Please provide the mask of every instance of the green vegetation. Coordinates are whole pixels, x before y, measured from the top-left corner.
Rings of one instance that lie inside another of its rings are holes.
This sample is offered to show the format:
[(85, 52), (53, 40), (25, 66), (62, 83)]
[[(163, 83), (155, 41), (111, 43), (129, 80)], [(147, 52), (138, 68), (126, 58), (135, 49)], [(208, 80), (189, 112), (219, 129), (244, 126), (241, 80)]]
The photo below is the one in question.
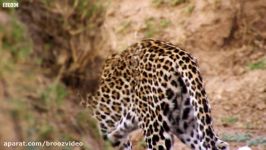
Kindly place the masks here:
[(11, 19), (11, 24), (12, 25), (3, 27), (5, 26), (0, 25), (0, 30), (2, 33), (1, 39), (2, 43), (2, 51), (5, 50), (9, 51), (12, 56), (12, 59), (16, 60), (14, 61), (24, 60), (30, 53), (32, 49), (32, 45), (25, 33), (25, 30), (23, 25), (20, 22), (19, 23), (15, 17)]
[(191, 4), (187, 6), (185, 10), (185, 13), (190, 14), (194, 11), (195, 7), (195, 5), (193, 4)]
[(163, 5), (174, 6), (179, 5), (183, 3), (187, 2), (187, 0), (152, 0), (152, 4), (157, 7), (159, 7)]
[(143, 140), (142, 140), (138, 142), (135, 147), (137, 148), (135, 149), (146, 149), (147, 146), (145, 141)]
[(187, 0), (170, 0), (171, 5), (177, 5), (187, 2)]
[(171, 24), (171, 21), (165, 18), (158, 19), (152, 18), (147, 18), (145, 21), (145, 23), (144, 34), (146, 38), (150, 38), (162, 33), (163, 30)]
[(247, 145), (250, 146), (262, 145), (266, 146), (266, 137), (257, 137), (257, 138), (250, 140), (247, 142)]
[(47, 108), (52, 107), (53, 103), (54, 102), (56, 103), (53, 104), (58, 106), (59, 106), (63, 104), (63, 101), (67, 95), (67, 91), (63, 84), (61, 83), (56, 82), (54, 83), (53, 83), (49, 85), (42, 91), (40, 95), (41, 99), (43, 102), (44, 106), (47, 106)]
[(145, 37), (150, 38), (154, 36), (155, 34), (159, 32), (157, 28), (156, 29), (156, 25), (154, 19), (155, 18), (149, 18), (145, 20), (145, 33), (144, 31)]
[(32, 43), (30, 39), (28, 37), (25, 30), (25, 27), (20, 23), (15, 15), (14, 11), (10, 11), (9, 14), (13, 16), (14, 17), (10, 17), (9, 23), (8, 25), (4, 25), (0, 24), (0, 80), (2, 78), (1, 77), (8, 76), (8, 74), (13, 73), (16, 69), (16, 63), (24, 63), (31, 53), (32, 49)]
[(152, 4), (157, 7), (162, 6), (160, 5), (164, 4), (164, 0), (152, 0)]
[(235, 134), (224, 134), (222, 135), (222, 139), (228, 142), (246, 142), (251, 139), (251, 135), (246, 133), (237, 133)]
[(248, 122), (244, 124), (246, 129), (250, 129), (254, 128), (251, 122)]
[(222, 123), (226, 125), (231, 125), (235, 124), (238, 120), (239, 119), (233, 116), (228, 116), (230, 117), (226, 117), (222, 118)]
[(171, 21), (165, 18), (163, 18), (159, 20), (159, 24), (161, 28), (165, 28), (169, 26), (171, 23)]
[(257, 61), (248, 65), (249, 69), (252, 70), (262, 69), (266, 69), (266, 59), (261, 59)]
[(86, 129), (90, 132), (92, 137), (99, 140), (101, 139), (100, 132), (99, 132), (96, 120), (88, 116), (90, 114), (92, 114), (87, 110), (83, 111), (82, 111), (77, 114), (75, 118), (76, 118), (77, 123), (81, 129), (87, 130)]
[(254, 146), (261, 145), (266, 146), (266, 137), (258, 137), (252, 138), (250, 134), (246, 133), (237, 133), (235, 134), (224, 134), (222, 135), (222, 139), (228, 142), (244, 142), (249, 146)]
[(121, 23), (120, 26), (119, 25), (116, 31), (116, 32), (120, 33), (124, 33), (128, 32), (129, 28), (131, 27), (132, 23), (131, 21), (125, 21)]
[(167, 6), (177, 6), (185, 3), (188, 5), (184, 8), (183, 12), (187, 14), (191, 14), (194, 10), (195, 9), (195, 5), (194, 2), (187, 3), (190, 1), (188, 0), (152, 0), (152, 4), (156, 7)]

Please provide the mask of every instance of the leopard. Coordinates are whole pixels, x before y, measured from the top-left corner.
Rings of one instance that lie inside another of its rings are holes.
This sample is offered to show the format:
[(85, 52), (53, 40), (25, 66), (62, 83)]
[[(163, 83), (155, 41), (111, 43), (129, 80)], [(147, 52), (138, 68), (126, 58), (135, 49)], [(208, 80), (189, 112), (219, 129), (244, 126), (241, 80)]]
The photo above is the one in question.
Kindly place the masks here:
[(140, 129), (143, 134), (147, 150), (173, 150), (174, 140), (174, 136), (193, 150), (229, 150), (228, 143), (220, 139), (214, 131), (210, 105), (208, 99), (201, 74), (199, 69), (197, 60), (188, 52), (184, 49), (169, 42), (151, 39), (144, 39), (133, 44), (121, 52), (113, 54), (104, 63), (100, 79), (99, 85), (95, 94), (88, 94), (86, 98), (82, 103), (88, 108), (92, 109), (93, 115), (96, 119), (103, 139), (109, 141), (114, 148), (120, 150), (132, 150), (133, 146), (129, 135), (135, 130)]

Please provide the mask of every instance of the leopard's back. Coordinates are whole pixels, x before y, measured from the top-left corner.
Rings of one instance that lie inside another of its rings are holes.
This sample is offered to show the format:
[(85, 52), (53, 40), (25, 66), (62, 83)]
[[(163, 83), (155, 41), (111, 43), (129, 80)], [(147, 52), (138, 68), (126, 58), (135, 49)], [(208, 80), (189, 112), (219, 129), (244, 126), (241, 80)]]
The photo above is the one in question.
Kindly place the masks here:
[(129, 150), (132, 146), (128, 139), (128, 134), (138, 128), (142, 128), (148, 149), (171, 149), (173, 142), (173, 135), (176, 135), (180, 140), (188, 145), (193, 149), (227, 149), (227, 144), (219, 139), (214, 133), (212, 126), (212, 120), (210, 114), (210, 109), (203, 83), (196, 60), (186, 51), (170, 43), (148, 39), (132, 45), (121, 53), (112, 56), (105, 62), (98, 92), (93, 98), (98, 101), (93, 105), (95, 116), (99, 121), (99, 125), (105, 139), (109, 139), (114, 146)]

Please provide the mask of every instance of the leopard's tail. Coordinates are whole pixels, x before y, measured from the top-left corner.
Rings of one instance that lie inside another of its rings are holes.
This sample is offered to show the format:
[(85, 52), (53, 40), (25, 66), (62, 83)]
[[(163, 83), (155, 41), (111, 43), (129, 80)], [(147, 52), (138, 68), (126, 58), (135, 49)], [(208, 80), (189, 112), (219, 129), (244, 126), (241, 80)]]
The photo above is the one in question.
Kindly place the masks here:
[[(225, 146), (228, 144), (225, 142), (221, 141), (215, 133), (213, 128), (213, 124), (211, 116), (211, 110), (210, 106), (208, 102), (208, 98), (204, 88), (203, 81), (201, 75), (197, 66), (198, 66), (197, 61), (187, 53), (185, 54), (186, 56), (185, 57), (189, 58), (189, 62), (190, 64), (186, 67), (187, 69), (182, 68), (182, 66), (178, 66), (178, 71), (182, 80), (181, 86), (185, 87), (188, 96), (190, 100), (190, 104), (191, 104), (194, 111), (194, 117), (196, 118), (198, 126), (198, 130), (201, 134), (206, 131), (207, 135), (216, 141), (216, 145), (219, 147)], [(187, 64), (182, 64), (185, 65)]]

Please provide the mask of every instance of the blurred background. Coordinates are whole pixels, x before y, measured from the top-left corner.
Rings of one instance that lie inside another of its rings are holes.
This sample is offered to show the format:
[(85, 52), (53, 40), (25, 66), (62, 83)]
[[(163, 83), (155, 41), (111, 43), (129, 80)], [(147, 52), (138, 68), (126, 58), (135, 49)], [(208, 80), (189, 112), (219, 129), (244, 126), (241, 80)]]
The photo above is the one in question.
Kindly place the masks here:
[[(229, 142), (232, 150), (248, 144), (254, 150), (266, 150), (266, 0), (145, 0), (16, 0), (0, 0), (1, 4), (0, 11), (0, 144), (0, 149), (8, 149), (2, 145), (4, 141), (80, 141), (84, 142), (84, 147), (50, 147), (46, 149), (64, 149), (111, 150), (109, 144), (101, 140), (94, 120), (90, 118), (89, 111), (82, 108), (79, 104), (80, 99), (87, 93), (93, 93), (96, 89), (102, 65), (106, 57), (115, 52), (121, 52), (130, 45), (144, 38), (152, 38), (168, 41), (186, 49), (198, 60), (212, 108), (215, 128), (222, 139)], [(138, 131), (132, 135), (134, 150), (145, 150), (145, 145), (141, 137), (141, 132)], [(7, 2), (19, 2), (19, 8), (3, 8), (2, 4)], [(188, 149), (176, 139), (175, 149), (186, 150)], [(17, 147), (11, 149), (42, 149), (39, 147)]]

